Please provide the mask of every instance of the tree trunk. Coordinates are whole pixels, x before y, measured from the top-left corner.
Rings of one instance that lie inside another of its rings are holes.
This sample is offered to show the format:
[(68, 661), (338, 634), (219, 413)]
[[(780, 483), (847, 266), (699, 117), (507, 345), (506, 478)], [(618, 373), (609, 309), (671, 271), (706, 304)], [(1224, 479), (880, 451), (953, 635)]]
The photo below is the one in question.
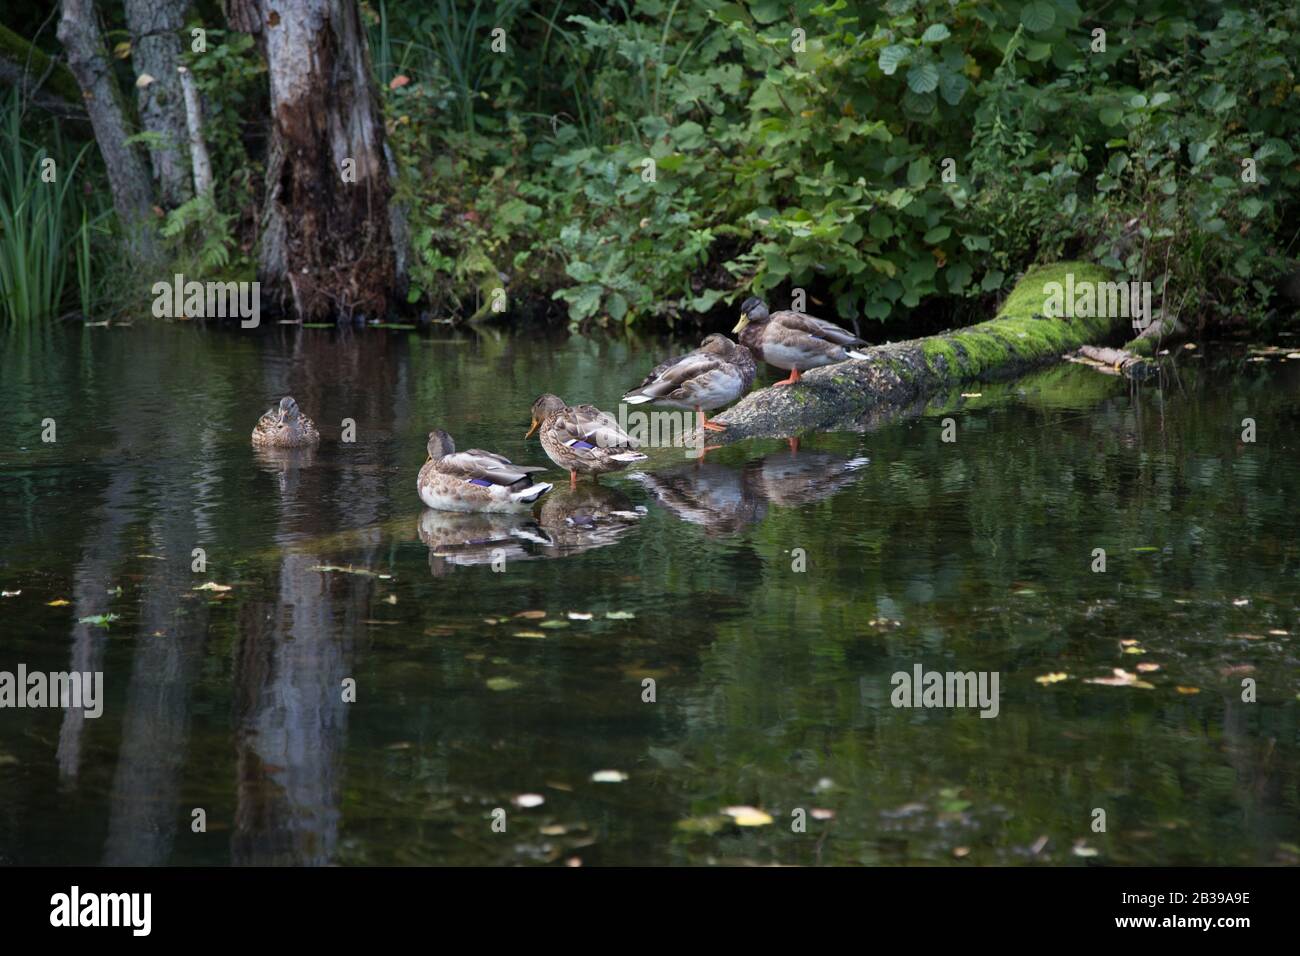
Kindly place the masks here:
[(372, 83), (368, 51), (355, 0), (231, 0), (227, 15), (233, 27), (259, 36), (268, 62), (273, 126), (260, 269), (262, 284), (282, 308), (291, 300), (299, 317), (307, 321), (351, 316), (355, 312), (383, 316), (394, 298), (398, 282), (393, 225), (390, 218), (391, 183), (385, 158), (382, 114)]
[(129, 134), (119, 91), (110, 72), (92, 0), (63, 0), (62, 13), (57, 32), (58, 38), (68, 52), (68, 64), (80, 87), (107, 173), (116, 211), (127, 240), (129, 255), (139, 264), (148, 265), (157, 261), (158, 247), (153, 210), (153, 195), (149, 176), (141, 159), (127, 142)]
[(189, 179), (189, 162), (186, 152), (187, 136), (185, 106), (177, 69), (181, 64), (181, 33), (189, 0), (125, 0), (125, 15), (132, 41), (132, 63), (138, 79), (147, 75), (152, 81), (137, 85), (137, 102), (141, 122), (146, 131), (157, 135), (159, 142), (150, 146), (149, 151), (153, 172), (164, 207), (175, 208), (193, 195)]
[(729, 442), (751, 437), (785, 437), (809, 430), (822, 430), (854, 424), (882, 406), (902, 406), (933, 390), (964, 380), (1009, 375), (1057, 358), (1086, 344), (1104, 340), (1129, 320), (1103, 317), (1049, 318), (1042, 315), (1045, 299), (1042, 285), (1072, 271), (1076, 281), (1108, 282), (1105, 271), (1089, 264), (1069, 262), (1032, 270), (1017, 285), (995, 319), (939, 335), (864, 349), (867, 359), (849, 361), (811, 371), (797, 385), (756, 390), (715, 420), (728, 426), (725, 432), (708, 434), (710, 443)]

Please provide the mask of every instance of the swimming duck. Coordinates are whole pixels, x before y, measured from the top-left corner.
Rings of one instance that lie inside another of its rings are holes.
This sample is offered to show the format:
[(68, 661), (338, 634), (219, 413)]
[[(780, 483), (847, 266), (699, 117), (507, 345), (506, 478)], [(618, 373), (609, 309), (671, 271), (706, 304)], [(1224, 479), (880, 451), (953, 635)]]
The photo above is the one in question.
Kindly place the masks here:
[(262, 415), (252, 433), (253, 446), (289, 448), (314, 445), (319, 442), (320, 436), (312, 420), (301, 412), (295, 400), (288, 395), (280, 400), (278, 408), (272, 408)]
[(548, 393), (537, 398), (531, 409), (532, 422), (525, 439), (540, 429), (539, 438), (544, 449), (553, 462), (570, 472), (571, 485), (576, 485), (578, 471), (597, 476), (603, 473), (621, 470), (633, 463), (646, 460), (648, 456), (637, 451), (638, 443), (622, 429), (612, 416), (588, 404), (569, 407), (558, 396)]
[(429, 432), (427, 448), (429, 457), (420, 470), (417, 480), (417, 490), (422, 501), (431, 508), (445, 511), (502, 513), (526, 510), (553, 487), (549, 482), (533, 482), (530, 474), (546, 470), (541, 466), (519, 466), (500, 455), (477, 449), (457, 453), (451, 436), (440, 428)]
[(751, 297), (742, 302), (740, 319), (733, 331), (754, 356), (778, 368), (790, 370), (790, 377), (775, 383), (778, 387), (800, 382), (801, 372), (853, 358), (859, 359), (868, 358), (854, 347), (868, 345), (865, 341), (837, 325), (792, 310), (783, 310), (770, 314), (765, 303), (757, 297)]
[(704, 338), (699, 348), (683, 356), (666, 361), (655, 368), (638, 387), (625, 394), (622, 400), (630, 405), (650, 402), (681, 408), (693, 408), (698, 414), (702, 428), (722, 432), (727, 426), (709, 420), (704, 413), (731, 403), (747, 392), (752, 385), (756, 371), (755, 359), (747, 347), (738, 345), (724, 335), (715, 333)]

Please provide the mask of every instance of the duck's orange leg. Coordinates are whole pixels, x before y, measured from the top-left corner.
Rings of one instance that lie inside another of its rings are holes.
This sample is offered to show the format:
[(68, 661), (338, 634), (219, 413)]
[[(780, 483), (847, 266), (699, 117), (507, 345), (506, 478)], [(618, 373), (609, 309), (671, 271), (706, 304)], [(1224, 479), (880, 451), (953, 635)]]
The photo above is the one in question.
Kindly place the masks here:
[(785, 386), (797, 383), (802, 379), (798, 369), (792, 369), (788, 378), (774, 383), (774, 386)]
[(697, 406), (696, 409), (698, 417), (698, 423), (700, 428), (713, 431), (725, 431), (727, 426), (724, 424), (716, 423), (709, 420), (701, 407)]
[(576, 488), (577, 482), (577, 473), (575, 469), (570, 469), (571, 483), (571, 489)]

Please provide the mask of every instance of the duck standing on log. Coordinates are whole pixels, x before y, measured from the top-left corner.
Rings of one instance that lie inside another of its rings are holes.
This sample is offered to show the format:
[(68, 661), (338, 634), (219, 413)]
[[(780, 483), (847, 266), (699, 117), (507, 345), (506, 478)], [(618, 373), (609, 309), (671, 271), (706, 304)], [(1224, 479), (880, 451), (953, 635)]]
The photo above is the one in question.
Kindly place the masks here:
[(705, 413), (722, 407), (738, 399), (751, 388), (756, 372), (756, 364), (749, 350), (718, 332), (707, 336), (696, 350), (678, 358), (667, 360), (652, 370), (639, 386), (624, 395), (623, 401), (629, 404), (653, 403), (696, 410), (701, 428), (714, 431), (725, 431), (725, 425), (710, 421)]
[(769, 314), (767, 305), (758, 297), (750, 297), (742, 303), (740, 320), (732, 331), (754, 356), (770, 365), (791, 372), (789, 377), (773, 384), (782, 387), (799, 382), (803, 371), (854, 359), (864, 359), (869, 357), (856, 349), (869, 343), (834, 323), (790, 310), (783, 310)]

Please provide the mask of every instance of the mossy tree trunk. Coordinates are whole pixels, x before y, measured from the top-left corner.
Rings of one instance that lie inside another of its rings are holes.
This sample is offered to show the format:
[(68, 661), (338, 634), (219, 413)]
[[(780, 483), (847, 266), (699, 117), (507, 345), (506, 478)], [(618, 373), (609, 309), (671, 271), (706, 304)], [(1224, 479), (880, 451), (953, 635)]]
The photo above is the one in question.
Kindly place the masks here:
[(934, 336), (864, 349), (867, 359), (849, 361), (807, 372), (798, 385), (756, 390), (715, 420), (728, 426), (725, 432), (710, 434), (710, 443), (729, 442), (752, 437), (784, 437), (810, 430), (823, 430), (855, 424), (881, 405), (903, 406), (930, 392), (964, 380), (1011, 375), (1055, 359), (1085, 344), (1104, 341), (1128, 323), (1128, 319), (1099, 317), (1050, 318), (1042, 315), (1046, 297), (1043, 286), (1072, 272), (1076, 281), (1109, 282), (1109, 277), (1101, 268), (1076, 261), (1032, 269), (1017, 285), (994, 319), (979, 324)]

